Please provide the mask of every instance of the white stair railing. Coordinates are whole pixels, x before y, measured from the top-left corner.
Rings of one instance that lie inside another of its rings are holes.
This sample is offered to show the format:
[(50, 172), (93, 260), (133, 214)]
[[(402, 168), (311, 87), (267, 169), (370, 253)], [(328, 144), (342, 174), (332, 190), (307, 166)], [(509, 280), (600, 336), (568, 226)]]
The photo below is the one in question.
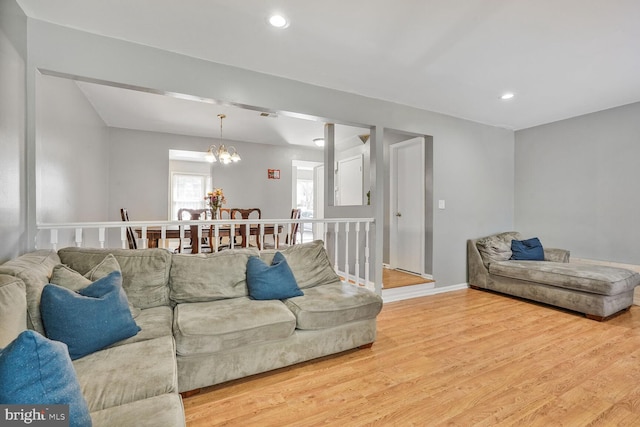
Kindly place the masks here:
[[(177, 251), (186, 252), (188, 236), (196, 247), (194, 251), (201, 252), (209, 246), (202, 243), (204, 237), (218, 243), (220, 236), (236, 236), (236, 229), (244, 225), (257, 226), (261, 251), (268, 248), (277, 242), (292, 242), (294, 225), (298, 224), (297, 244), (319, 239), (323, 241), (336, 272), (347, 282), (374, 290), (374, 285), (370, 281), (370, 235), (373, 218), (348, 218), (302, 219), (195, 220), (191, 221), (152, 221), (53, 223), (37, 223), (38, 235), (36, 246), (41, 249), (56, 249), (72, 244), (78, 247), (97, 247), (102, 248), (115, 247), (128, 248), (127, 230), (129, 226), (136, 236), (137, 247), (142, 249), (154, 246), (166, 248), (170, 248), (170, 242), (179, 241)], [(322, 224), (320, 235), (315, 236), (313, 224)], [(229, 237), (229, 248), (237, 248), (241, 246)], [(220, 251), (220, 246), (216, 243), (211, 245), (214, 252)], [(266, 244), (265, 238), (269, 238), (272, 244)], [(305, 224), (309, 224), (309, 230), (305, 232)], [(191, 236), (193, 230), (197, 230), (196, 235)], [(110, 229), (116, 233), (109, 233)]]

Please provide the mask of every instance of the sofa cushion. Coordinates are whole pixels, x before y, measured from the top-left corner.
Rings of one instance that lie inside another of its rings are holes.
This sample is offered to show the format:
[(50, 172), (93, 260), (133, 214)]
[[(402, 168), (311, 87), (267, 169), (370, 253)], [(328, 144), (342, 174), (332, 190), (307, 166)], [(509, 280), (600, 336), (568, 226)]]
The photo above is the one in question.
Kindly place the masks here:
[(259, 257), (253, 256), (249, 258), (247, 265), (247, 282), (250, 299), (260, 300), (283, 299), (304, 295), (298, 286), (291, 270), (288, 265), (286, 260), (280, 252), (277, 252), (272, 261), (271, 266), (264, 263)]
[(0, 274), (6, 274), (17, 277), (25, 283), (27, 294), (27, 308), (28, 312), (27, 323), (28, 327), (44, 335), (44, 330), (41, 319), (39, 306), (42, 290), (48, 282), (54, 266), (60, 263), (60, 259), (55, 251), (47, 250), (38, 250), (33, 252), (27, 253), (0, 265)]
[(510, 259), (512, 255), (511, 246), (511, 240), (520, 240), (521, 238), (519, 232), (505, 232), (485, 237), (477, 240), (476, 245), (481, 256), (485, 268), (489, 268), (489, 265), (494, 262), (504, 261)]
[(554, 286), (569, 289), (604, 295), (615, 295), (632, 290), (640, 283), (640, 274), (630, 270), (607, 266), (549, 262), (545, 261), (505, 261), (491, 264), (489, 270), (490, 274)]
[(305, 295), (288, 299), (283, 302), (295, 315), (298, 329), (311, 330), (330, 328), (354, 321), (375, 318), (382, 308), (382, 299), (374, 293), (364, 288), (340, 282), (316, 287), (305, 290)]
[(134, 425), (137, 427), (158, 427), (163, 426), (178, 427), (182, 427), (186, 426), (184, 410), (181, 398), (178, 393), (169, 393), (120, 405), (91, 413), (92, 422), (95, 427), (108, 426), (120, 426), (124, 427)]
[[(86, 287), (95, 281), (106, 276), (114, 271), (121, 271), (119, 264), (112, 254), (108, 254), (103, 260), (88, 272), (83, 275), (67, 266), (63, 264), (56, 265), (53, 270), (52, 274), (50, 278), (50, 283), (76, 291)], [(128, 301), (129, 308), (134, 319), (139, 314), (140, 309), (136, 308)]]
[(81, 392), (77, 377), (65, 345), (62, 343), (46, 339), (36, 331), (28, 330), (22, 332), (16, 339), (0, 352), (0, 403), (5, 404), (60, 404), (69, 405), (69, 425), (73, 427), (86, 427), (91, 425), (91, 420), (86, 402)]
[(280, 300), (258, 301), (245, 297), (207, 302), (178, 304), (174, 309), (174, 333), (176, 341), (177, 354), (182, 356), (187, 355), (210, 353), (237, 348), (251, 344), (288, 338), (296, 328), (296, 318), (285, 306)]
[(105, 349), (73, 361), (81, 388), (91, 412), (177, 391), (177, 371), (174, 342), (170, 335), (153, 339)]
[(140, 329), (132, 318), (124, 291), (121, 285), (122, 277), (120, 272), (116, 271), (80, 290), (77, 293), (66, 288), (51, 284), (46, 285), (43, 291), (40, 307), (47, 337), (64, 342), (68, 347), (71, 359), (77, 359), (119, 341), (137, 334)]
[(246, 268), (249, 257), (259, 255), (258, 249), (249, 248), (245, 249), (232, 249), (210, 254), (184, 255), (177, 254), (173, 256), (170, 277), (171, 298), (175, 303), (211, 301), (221, 299), (242, 297), (248, 295), (246, 279)]
[(98, 249), (70, 247), (58, 250), (61, 262), (83, 275), (90, 271), (111, 253), (117, 261), (121, 269), (123, 280), (123, 287), (130, 301), (134, 306), (142, 309), (164, 305), (170, 305), (168, 281), (171, 264), (171, 253), (164, 249), (142, 249), (138, 250), (120, 249)]
[(26, 291), (24, 282), (16, 277), (5, 275), (0, 275), (0, 349), (4, 347), (12, 341), (23, 331), (27, 328), (27, 308)]
[(141, 310), (139, 316), (135, 318), (136, 324), (140, 327), (140, 331), (135, 335), (129, 338), (114, 343), (110, 347), (118, 346), (156, 338), (166, 336), (172, 336), (173, 312), (172, 308), (167, 306), (160, 306)]
[[(330, 283), (340, 281), (339, 277), (334, 270), (329, 260), (327, 253), (321, 240), (317, 240), (312, 242), (293, 245), (279, 251), (284, 255), (284, 256), (295, 277), (297, 283), (300, 289), (304, 289), (316, 286)], [(261, 252), (260, 256), (267, 265), (271, 263), (276, 252), (275, 250), (266, 250)]]
[(512, 255), (510, 259), (517, 260), (545, 261), (545, 256), (541, 241), (536, 237), (525, 240), (511, 240), (511, 247)]

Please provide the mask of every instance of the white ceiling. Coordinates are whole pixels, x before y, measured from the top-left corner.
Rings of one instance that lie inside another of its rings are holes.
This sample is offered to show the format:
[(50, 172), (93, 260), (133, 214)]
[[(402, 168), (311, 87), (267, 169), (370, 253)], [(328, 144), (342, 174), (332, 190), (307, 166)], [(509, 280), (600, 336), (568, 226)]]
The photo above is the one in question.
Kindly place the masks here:
[[(182, 98), (82, 81), (76, 81), (79, 87), (106, 125), (113, 127), (212, 138), (221, 138), (227, 141), (241, 141), (277, 145), (299, 145), (317, 148), (312, 139), (324, 137), (324, 122), (319, 120), (310, 120), (269, 112), (254, 110), (210, 102), (200, 99)], [(335, 139), (338, 147), (345, 149), (362, 143), (358, 136), (370, 134), (369, 128), (335, 124)], [(224, 114), (222, 129), (218, 114)]]
[[(521, 129), (574, 116), (640, 101), (640, 4), (638, 0), (330, 0), (317, 1), (283, 0), (248, 1), (199, 0), (17, 0), (29, 17), (217, 62), (452, 115), (484, 123), (515, 129)], [(287, 29), (277, 30), (265, 24), (268, 17), (274, 10), (283, 13), (292, 22)], [(513, 91), (517, 96), (508, 102), (498, 99), (504, 91)]]

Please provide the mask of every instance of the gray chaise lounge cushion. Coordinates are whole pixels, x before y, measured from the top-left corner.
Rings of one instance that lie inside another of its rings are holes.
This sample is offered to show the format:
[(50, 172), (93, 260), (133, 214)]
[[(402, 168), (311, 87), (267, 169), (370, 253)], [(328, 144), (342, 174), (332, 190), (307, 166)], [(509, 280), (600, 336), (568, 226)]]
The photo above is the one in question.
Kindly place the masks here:
[(540, 261), (506, 261), (502, 262), (492, 262), (489, 267), (490, 274), (570, 289), (604, 295), (616, 295), (633, 289), (639, 282), (639, 274), (630, 270), (598, 265), (586, 265)]

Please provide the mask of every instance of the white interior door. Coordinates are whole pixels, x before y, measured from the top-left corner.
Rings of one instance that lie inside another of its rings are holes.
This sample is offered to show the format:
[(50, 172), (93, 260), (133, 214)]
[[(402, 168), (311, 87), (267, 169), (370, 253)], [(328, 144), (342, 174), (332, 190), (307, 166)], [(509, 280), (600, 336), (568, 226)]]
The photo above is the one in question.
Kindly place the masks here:
[(420, 274), (424, 274), (424, 252), (425, 238), (424, 234), (425, 212), (424, 138), (418, 137), (391, 146), (391, 209), (390, 213), (391, 229), (390, 261), (392, 267)]
[(338, 192), (337, 205), (347, 206), (354, 205), (363, 205), (363, 159), (362, 155), (352, 157), (338, 161), (338, 171), (337, 175), (338, 187)]

